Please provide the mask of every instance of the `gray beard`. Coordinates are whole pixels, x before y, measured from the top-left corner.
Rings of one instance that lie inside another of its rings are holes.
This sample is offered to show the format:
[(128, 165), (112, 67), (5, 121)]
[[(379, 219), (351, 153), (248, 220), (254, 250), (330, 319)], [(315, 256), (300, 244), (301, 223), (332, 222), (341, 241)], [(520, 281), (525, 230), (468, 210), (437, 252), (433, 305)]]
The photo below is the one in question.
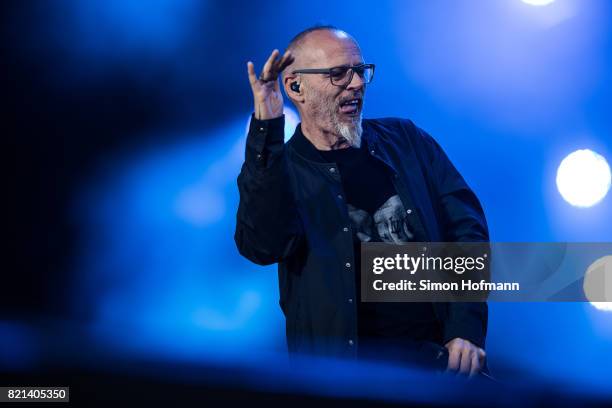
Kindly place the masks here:
[(362, 127), (361, 123), (362, 119), (361, 114), (350, 125), (339, 121), (337, 117), (333, 117), (333, 123), (336, 130), (352, 147), (359, 148), (361, 145)]
[(325, 102), (315, 105), (314, 109), (315, 117), (319, 118), (323, 118), (327, 117), (329, 122), (333, 126), (334, 132), (346, 140), (349, 145), (358, 148), (361, 146), (362, 129), (362, 117), (361, 112), (358, 117), (352, 119), (350, 123), (346, 123), (340, 120), (336, 104), (332, 101), (326, 99), (324, 95), (320, 95), (315, 91), (313, 91), (313, 96), (317, 99)]

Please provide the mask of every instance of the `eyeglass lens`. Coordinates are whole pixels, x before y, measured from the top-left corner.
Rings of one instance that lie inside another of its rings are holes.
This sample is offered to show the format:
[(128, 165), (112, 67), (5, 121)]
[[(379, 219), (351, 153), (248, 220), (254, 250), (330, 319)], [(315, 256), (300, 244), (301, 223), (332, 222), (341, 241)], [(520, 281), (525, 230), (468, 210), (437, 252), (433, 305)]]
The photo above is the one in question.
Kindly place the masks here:
[(335, 68), (330, 72), (332, 83), (335, 85), (339, 85), (343, 86), (348, 84), (352, 80), (353, 72), (354, 70), (361, 77), (365, 84), (371, 81), (373, 74), (373, 70), (371, 66), (365, 65), (366, 66), (360, 65), (361, 66), (349, 67), (339, 67)]

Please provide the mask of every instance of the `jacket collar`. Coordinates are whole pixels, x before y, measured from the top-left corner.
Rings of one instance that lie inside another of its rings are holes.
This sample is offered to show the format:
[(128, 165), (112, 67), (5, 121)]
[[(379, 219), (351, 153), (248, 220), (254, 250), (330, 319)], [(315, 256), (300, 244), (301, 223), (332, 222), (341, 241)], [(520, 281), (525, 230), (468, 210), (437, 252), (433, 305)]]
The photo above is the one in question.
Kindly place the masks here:
[[(299, 123), (296, 128), (294, 134), (288, 142), (296, 151), (299, 154), (309, 160), (322, 163), (327, 163), (323, 156), (303, 133), (301, 129), (301, 123)], [(369, 129), (369, 127), (366, 120), (362, 120), (363, 133), (362, 134), (362, 147), (365, 143), (366, 150), (373, 142), (373, 136)]]

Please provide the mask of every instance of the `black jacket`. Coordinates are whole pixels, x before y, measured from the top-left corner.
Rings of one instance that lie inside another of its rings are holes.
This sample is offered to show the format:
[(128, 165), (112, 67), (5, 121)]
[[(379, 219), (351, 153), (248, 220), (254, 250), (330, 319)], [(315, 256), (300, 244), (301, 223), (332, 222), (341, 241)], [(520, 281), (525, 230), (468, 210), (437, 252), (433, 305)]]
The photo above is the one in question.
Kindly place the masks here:
[[(240, 198), (235, 235), (238, 252), (259, 265), (278, 263), (280, 305), (286, 318), (286, 332), (289, 351), (340, 357), (355, 357), (359, 341), (357, 334), (357, 313), (355, 280), (353, 239), (339, 172), (336, 164), (323, 162), (315, 147), (298, 131), (284, 144), (284, 117), (259, 122), (253, 116), (247, 138), (245, 160), (238, 178)], [(483, 210), (477, 198), (434, 139), (410, 121), (396, 118), (364, 119), (362, 140), (371, 154), (389, 166), (393, 175), (393, 183), (407, 212), (417, 242), (489, 241), (488, 230)], [(444, 342), (460, 337), (484, 348), (487, 324), (487, 303), (434, 303), (435, 312), (443, 328)]]

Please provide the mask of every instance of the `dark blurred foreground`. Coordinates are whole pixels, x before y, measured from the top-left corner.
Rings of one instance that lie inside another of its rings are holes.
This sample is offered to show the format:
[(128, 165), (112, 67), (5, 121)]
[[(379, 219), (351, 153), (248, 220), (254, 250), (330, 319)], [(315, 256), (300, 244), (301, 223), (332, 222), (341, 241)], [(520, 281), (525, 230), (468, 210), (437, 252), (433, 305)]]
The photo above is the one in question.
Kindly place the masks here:
[(12, 347), (16, 352), (9, 356), (6, 342), (10, 336), (4, 337), (0, 357), (0, 384), (8, 386), (70, 386), (70, 403), (81, 406), (98, 405), (102, 406), (158, 404), (181, 406), (196, 404), (252, 404), (270, 406), (370, 406), (410, 405), (426, 406), (598, 406), (612, 403), (612, 395), (574, 385), (543, 381), (520, 373), (511, 381), (491, 381), (483, 378), (467, 379), (453, 375), (422, 371), (411, 367), (378, 363), (313, 359), (301, 359), (289, 362), (285, 354), (262, 354), (237, 357), (212, 353), (200, 358), (173, 359), (142, 353), (122, 352), (98, 341), (83, 329), (69, 323), (38, 322), (30, 326), (27, 336), (11, 339), (21, 341), (21, 347)]

